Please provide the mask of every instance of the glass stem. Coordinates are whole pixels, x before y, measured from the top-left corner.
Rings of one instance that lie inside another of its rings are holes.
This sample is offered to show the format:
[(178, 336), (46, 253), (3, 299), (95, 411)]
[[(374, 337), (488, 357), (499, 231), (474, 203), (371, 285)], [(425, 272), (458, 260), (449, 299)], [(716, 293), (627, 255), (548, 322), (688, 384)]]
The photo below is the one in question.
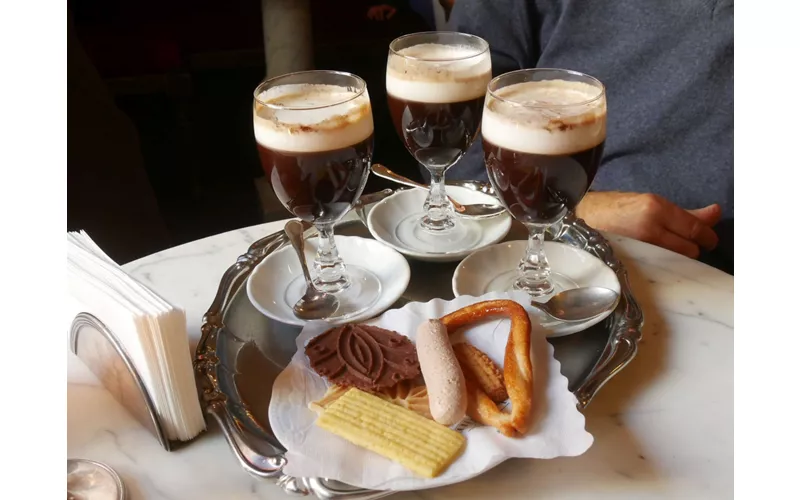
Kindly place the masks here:
[(520, 263), (518, 269), (518, 278), (514, 286), (514, 289), (525, 290), (534, 298), (549, 296), (553, 291), (553, 286), (550, 280), (550, 267), (545, 254), (544, 246), (545, 232), (548, 226), (537, 224), (526, 224), (529, 234), (526, 254)]
[(453, 210), (452, 206), (447, 197), (445, 185), (445, 169), (440, 169), (429, 169), (431, 176), (431, 180), (429, 193), (424, 205), (425, 214), (421, 222), (423, 228), (432, 231), (443, 231), (454, 227), (454, 223), (452, 214)]
[(350, 286), (346, 271), (345, 265), (339, 255), (335, 242), (334, 236), (333, 223), (324, 225), (316, 226), (319, 233), (319, 244), (314, 264), (314, 275), (313, 283), (316, 288), (323, 291), (333, 293), (343, 290)]

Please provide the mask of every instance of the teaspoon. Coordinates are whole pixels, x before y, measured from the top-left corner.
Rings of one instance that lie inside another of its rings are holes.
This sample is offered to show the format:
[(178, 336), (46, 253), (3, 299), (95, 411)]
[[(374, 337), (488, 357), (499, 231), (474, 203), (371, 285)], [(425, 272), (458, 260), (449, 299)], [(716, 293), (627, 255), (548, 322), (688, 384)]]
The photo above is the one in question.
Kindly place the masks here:
[(338, 299), (332, 294), (319, 290), (314, 286), (305, 260), (303, 235), (304, 229), (302, 223), (296, 220), (292, 220), (286, 223), (284, 230), (299, 259), (307, 287), (305, 293), (293, 307), (293, 312), (297, 318), (308, 321), (322, 319), (332, 316), (339, 307)]
[[(494, 216), (503, 213), (505, 210), (504, 206), (492, 204), (472, 204), (464, 205), (459, 203), (449, 196), (447, 196), (448, 200), (452, 203), (455, 212), (461, 216), (471, 218), (482, 218)], [(386, 167), (380, 164), (372, 164), (371, 171), (377, 176), (411, 187), (423, 189), (427, 190), (429, 187), (414, 181), (392, 171)]]
[(601, 287), (583, 287), (563, 291), (553, 296), (547, 301), (542, 303), (532, 302), (532, 306), (544, 312), (556, 320), (567, 322), (582, 322), (593, 318), (616, 307), (620, 296), (615, 291)]

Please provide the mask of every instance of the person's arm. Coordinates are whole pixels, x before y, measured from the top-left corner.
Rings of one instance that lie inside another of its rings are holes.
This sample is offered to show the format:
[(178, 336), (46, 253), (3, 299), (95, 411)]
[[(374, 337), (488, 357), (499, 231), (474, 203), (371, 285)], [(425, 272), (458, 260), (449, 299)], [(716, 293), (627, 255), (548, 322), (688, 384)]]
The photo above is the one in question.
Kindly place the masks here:
[[(492, 71), (495, 76), (511, 71), (534, 66), (539, 54), (538, 43), (534, 34), (534, 23), (530, 15), (532, 11), (527, 0), (456, 0), (452, 13), (451, 24), (452, 30), (479, 36), (488, 42), (492, 58)], [(447, 173), (447, 178), (488, 181), (484, 160), (480, 133), (470, 149)]]
[(720, 239), (712, 228), (719, 222), (721, 215), (720, 205), (714, 204), (700, 209), (686, 210), (659, 196), (649, 193), (636, 193), (609, 191), (589, 192), (578, 205), (575, 212), (577, 217), (582, 219), (593, 228), (618, 234), (656, 245), (684, 255), (691, 258), (698, 258), (702, 250), (713, 250)]
[[(719, 240), (713, 229), (720, 217), (720, 206), (714, 205), (695, 210), (686, 210), (654, 194), (607, 191), (589, 192), (576, 209), (576, 214), (594, 228), (612, 232), (644, 241), (669, 249), (696, 259), (702, 250), (713, 250)], [(518, 69), (536, 67), (540, 55), (538, 18), (534, 6), (527, 0), (456, 0), (453, 12), (453, 29), (482, 37), (489, 43), (492, 56), (493, 74), (498, 75)], [(487, 180), (480, 136), (467, 153), (448, 173), (448, 178)]]

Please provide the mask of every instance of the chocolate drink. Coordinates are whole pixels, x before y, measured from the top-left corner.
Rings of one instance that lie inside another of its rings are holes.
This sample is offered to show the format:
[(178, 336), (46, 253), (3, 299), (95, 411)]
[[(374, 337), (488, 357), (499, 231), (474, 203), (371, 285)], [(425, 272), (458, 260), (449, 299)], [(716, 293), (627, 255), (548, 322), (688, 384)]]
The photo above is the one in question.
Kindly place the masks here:
[(524, 153), (498, 146), (485, 139), (483, 141), (484, 157), (489, 178), (503, 204), (516, 219), (524, 223), (545, 223), (550, 224), (558, 221), (568, 211), (574, 210), (589, 188), (596, 174), (602, 155), (604, 142), (586, 150), (564, 155), (548, 155)]
[(435, 43), (422, 43), (391, 53), (387, 64), (386, 83), (389, 107), (393, 122), (398, 134), (417, 161), (432, 169), (445, 169), (455, 163), (468, 149), (476, 138), (480, 125), (486, 93), (486, 86), (491, 78), (491, 62), (489, 53), (478, 48), (461, 45), (450, 45)]
[(306, 221), (324, 224), (335, 222), (345, 215), (362, 193), (367, 179), (373, 151), (373, 122), (369, 98), (366, 91), (360, 95), (347, 88), (334, 85), (300, 84), (274, 87), (260, 95), (254, 109), (254, 131), (261, 163), (267, 179), (281, 203), (295, 216)]
[(449, 165), (455, 163), (468, 149), (478, 134), (485, 98), (483, 94), (476, 98), (464, 101), (447, 103), (427, 103), (398, 98), (388, 93), (388, 102), (393, 122), (398, 134), (403, 140), (405, 145), (418, 162), (430, 165)]
[(484, 158), (489, 178), (501, 202), (518, 221), (533, 224), (552, 224), (564, 216), (568, 210), (574, 210), (589, 189), (600, 164), (606, 137), (606, 106), (601, 91), (589, 84), (560, 80), (520, 82), (494, 91), (485, 108), (482, 126)]
[(335, 222), (344, 216), (361, 194), (365, 185), (373, 151), (373, 138), (371, 134), (367, 139), (345, 148), (327, 151), (308, 153), (282, 151), (257, 145), (262, 167), (279, 200), (293, 215), (303, 220), (322, 223)]

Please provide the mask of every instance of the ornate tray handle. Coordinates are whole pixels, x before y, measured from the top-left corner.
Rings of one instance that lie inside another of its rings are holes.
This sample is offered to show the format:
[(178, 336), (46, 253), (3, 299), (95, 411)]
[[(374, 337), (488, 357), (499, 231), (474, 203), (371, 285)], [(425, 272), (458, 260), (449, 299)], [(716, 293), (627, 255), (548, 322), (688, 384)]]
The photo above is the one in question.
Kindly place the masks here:
[[(287, 494), (304, 496), (313, 495), (321, 499), (371, 500), (392, 495), (393, 491), (377, 491), (355, 488), (342, 483), (321, 478), (298, 478), (283, 474), (282, 469), (286, 463), (283, 447), (274, 439), (268, 443), (277, 450), (274, 455), (265, 455), (254, 450), (243, 437), (243, 430), (227, 407), (227, 396), (220, 391), (217, 372), (219, 361), (216, 350), (218, 336), (224, 331), (223, 316), (236, 292), (255, 267), (265, 256), (287, 244), (285, 234), (281, 231), (256, 241), (224, 274), (214, 300), (203, 318), (200, 341), (197, 348), (194, 363), (205, 409), (219, 424), (238, 461), (245, 470), (257, 477), (274, 479)], [(636, 354), (643, 324), (642, 312), (631, 293), (628, 277), (623, 265), (614, 255), (611, 246), (601, 235), (572, 214), (568, 214), (560, 225), (554, 227), (548, 232), (553, 239), (585, 249), (599, 258), (617, 274), (622, 292), (617, 308), (607, 321), (612, 332), (602, 354), (591, 372), (574, 392), (578, 401), (578, 408), (583, 410), (605, 384), (628, 364)], [(373, 202), (386, 196), (389, 189), (374, 195), (367, 195), (367, 200)], [(365, 220), (364, 203), (354, 209), (361, 221)], [(472, 189), (487, 190), (473, 184)]]
[(223, 402), (215, 401), (208, 405), (207, 412), (213, 416), (220, 426), (226, 439), (230, 443), (236, 443), (232, 447), (235, 455), (241, 466), (248, 472), (258, 477), (265, 478), (287, 477), (282, 475), (282, 469), (286, 462), (281, 452), (273, 456), (263, 456), (247, 445), (241, 437), (233, 420), (226, 410)]
[(627, 271), (616, 256), (607, 240), (597, 231), (586, 225), (584, 221), (575, 217), (573, 213), (568, 213), (557, 233), (562, 241), (567, 233), (581, 236), (585, 241), (584, 247), (599, 258), (615, 272), (620, 283), (621, 297), (615, 312), (608, 321), (612, 321), (614, 331), (592, 372), (574, 392), (578, 401), (578, 408), (584, 410), (602, 387), (631, 361), (636, 355), (644, 321), (641, 309), (632, 294)]

